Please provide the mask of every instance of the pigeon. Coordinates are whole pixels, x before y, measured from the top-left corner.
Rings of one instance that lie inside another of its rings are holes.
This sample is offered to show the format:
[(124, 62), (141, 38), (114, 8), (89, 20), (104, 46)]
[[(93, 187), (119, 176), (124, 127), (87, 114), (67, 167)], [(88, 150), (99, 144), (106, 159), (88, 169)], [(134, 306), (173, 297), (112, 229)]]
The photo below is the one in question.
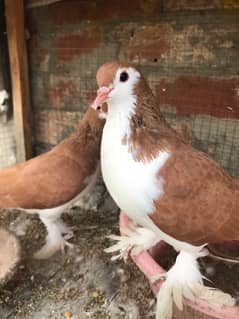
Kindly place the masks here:
[(91, 191), (96, 182), (99, 172), (100, 143), (104, 121), (101, 117), (101, 113), (94, 110), (89, 106), (72, 135), (71, 135), (49, 151), (27, 161), (5, 169), (0, 171), (0, 208), (17, 209), (31, 214), (33, 213), (37, 214), (46, 227), (47, 231), (46, 244), (33, 255), (38, 259), (47, 259), (59, 250), (64, 250), (64, 246), (73, 246), (66, 240), (73, 236), (73, 230), (65, 225), (61, 218), (61, 214), (71, 208), (82, 196)]
[(182, 311), (184, 298), (192, 299), (196, 297), (221, 305), (232, 305), (236, 302), (231, 296), (217, 289), (213, 289), (204, 285), (203, 277), (200, 271), (197, 259), (208, 254), (206, 244), (239, 239), (239, 184), (215, 161), (207, 155), (195, 148), (169, 125), (160, 111), (158, 103), (147, 82), (140, 71), (128, 63), (119, 61), (106, 62), (98, 69), (96, 77), (99, 88), (92, 107), (99, 110), (102, 103), (107, 102), (107, 115), (101, 142), (101, 167), (103, 179), (110, 194), (120, 209), (125, 212), (134, 223), (132, 229), (124, 230), (125, 236), (114, 236), (110, 237), (116, 240), (116, 244), (105, 251), (110, 252), (119, 252), (118, 257), (123, 257), (129, 253), (136, 255), (155, 246), (159, 241), (164, 241), (173, 247), (178, 253), (175, 264), (165, 275), (163, 284), (157, 297), (156, 319), (172, 319), (174, 303)]

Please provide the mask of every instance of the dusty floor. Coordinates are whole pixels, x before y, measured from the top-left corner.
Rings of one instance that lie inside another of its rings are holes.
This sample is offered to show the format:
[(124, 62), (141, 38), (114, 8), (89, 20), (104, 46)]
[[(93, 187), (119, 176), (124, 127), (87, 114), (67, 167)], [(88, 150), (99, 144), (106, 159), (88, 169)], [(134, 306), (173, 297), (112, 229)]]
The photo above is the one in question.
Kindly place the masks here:
[(76, 245), (75, 249), (69, 250), (64, 254), (59, 253), (45, 261), (38, 261), (31, 258), (32, 253), (44, 242), (45, 230), (37, 217), (18, 212), (10, 213), (6, 211), (1, 211), (0, 220), (2, 225), (7, 225), (18, 234), (22, 244), (24, 256), (22, 262), (13, 278), (0, 291), (0, 307), (1, 319), (11, 318), (24, 319), (72, 318), (79, 319), (95, 318), (99, 319), (116, 318), (132, 319), (141, 318), (153, 318), (154, 299), (148, 284), (142, 275), (130, 261), (127, 265), (122, 262), (110, 262), (110, 256), (102, 251), (111, 243), (105, 237), (112, 232), (118, 232), (118, 214), (100, 214), (93, 211), (84, 211), (78, 208), (71, 210), (70, 215), (63, 216), (68, 225), (76, 225), (78, 229), (72, 242)]
[[(59, 253), (45, 261), (38, 261), (31, 258), (32, 254), (43, 244), (45, 236), (45, 229), (39, 220), (37, 216), (3, 210), (0, 211), (0, 225), (6, 226), (16, 233), (21, 241), (23, 253), (22, 260), (13, 278), (4, 286), (0, 288), (0, 319), (58, 319), (62, 318), (83, 319), (150, 319), (154, 318), (155, 301), (147, 281), (130, 260), (126, 265), (123, 261), (112, 262), (109, 255), (102, 250), (111, 244), (106, 236), (112, 233), (118, 233), (118, 210), (110, 198), (105, 196), (103, 187), (99, 184), (94, 194), (81, 205), (85, 209), (79, 208), (73, 209), (62, 217), (69, 226), (73, 225), (78, 227), (74, 237), (71, 242), (75, 244), (75, 248), (66, 250), (65, 254)], [(233, 294), (235, 296), (239, 296), (239, 265), (226, 264), (209, 258), (204, 258), (200, 263), (205, 276), (212, 280), (211, 284)], [(175, 258), (175, 252), (169, 249), (169, 254), (164, 256), (163, 266), (167, 268), (172, 265)]]

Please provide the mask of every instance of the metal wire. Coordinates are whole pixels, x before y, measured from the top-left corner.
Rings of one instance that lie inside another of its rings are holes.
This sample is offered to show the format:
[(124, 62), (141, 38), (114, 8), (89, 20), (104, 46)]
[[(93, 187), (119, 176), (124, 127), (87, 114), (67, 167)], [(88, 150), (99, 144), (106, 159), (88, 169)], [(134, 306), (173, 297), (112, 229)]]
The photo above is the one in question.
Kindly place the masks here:
[(14, 125), (13, 120), (8, 121), (10, 122), (4, 123), (0, 123), (0, 168), (4, 168), (5, 167), (10, 166), (16, 163), (16, 149), (14, 133)]
[[(50, 57), (47, 63), (50, 65), (32, 67), (31, 79), (32, 83), (32, 91), (35, 121), (35, 131), (37, 150), (39, 152), (47, 149), (60, 141), (70, 133), (86, 108), (94, 96), (97, 87), (95, 77), (96, 72), (99, 66), (105, 62), (120, 58), (125, 58), (124, 53), (121, 49), (118, 44), (111, 44), (110, 47), (106, 46), (95, 49), (90, 53), (80, 54), (81, 56), (71, 57), (72, 61), (69, 60), (69, 50), (71, 50), (70, 54), (80, 48), (60, 48), (62, 61), (53, 58), (56, 54), (56, 49), (59, 55), (59, 48), (54, 48), (48, 49)], [(219, 118), (209, 114), (206, 116), (199, 106), (195, 114), (183, 115), (179, 114), (173, 105), (167, 106), (161, 105), (163, 113), (167, 120), (180, 130), (180, 126), (185, 123), (190, 133), (192, 144), (197, 148), (209, 154), (234, 176), (239, 176), (239, 119), (227, 118)], [(137, 63), (147, 79), (153, 91), (160, 78), (158, 77), (169, 79), (176, 76), (171, 65), (164, 65), (164, 69), (159, 73), (157, 65), (157, 58), (150, 65), (146, 67), (139, 56)], [(61, 80), (73, 83), (74, 90), (56, 91), (55, 101), (49, 93), (49, 87), (53, 87), (57, 88)], [(73, 63), (76, 58), (78, 63)]]

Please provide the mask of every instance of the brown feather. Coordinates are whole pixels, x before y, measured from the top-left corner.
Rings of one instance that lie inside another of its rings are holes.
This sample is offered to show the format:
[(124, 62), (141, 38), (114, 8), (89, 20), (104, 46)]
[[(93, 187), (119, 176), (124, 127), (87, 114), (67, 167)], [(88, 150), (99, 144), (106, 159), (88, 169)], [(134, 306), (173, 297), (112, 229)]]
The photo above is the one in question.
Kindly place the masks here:
[(215, 242), (227, 240), (239, 240), (239, 187), (229, 175), (214, 161), (204, 154), (187, 145), (180, 148), (174, 151), (160, 173), (164, 180), (164, 196), (155, 202), (156, 210), (150, 217), (157, 223), (161, 225), (160, 228), (178, 239), (186, 241), (195, 244), (202, 244), (206, 242)]
[[(131, 119), (132, 129), (132, 134), (128, 140), (129, 147), (137, 160), (149, 160), (156, 157), (162, 151), (168, 151), (171, 155), (164, 167), (160, 170), (159, 176), (164, 178), (164, 195), (159, 199), (155, 201), (155, 209), (150, 216), (160, 229), (180, 240), (186, 241), (195, 244), (202, 244), (206, 242), (215, 242), (227, 240), (235, 240), (239, 239), (239, 183), (234, 179), (217, 163), (207, 155), (195, 149), (170, 127), (161, 114), (152, 93), (143, 77), (135, 89), (137, 93), (137, 102), (136, 115)], [(143, 120), (135, 121), (135, 117)]]
[(34, 158), (28, 161), (0, 171), (0, 207), (9, 208), (21, 207), (27, 209), (39, 209), (52, 208), (63, 204), (69, 201), (81, 192), (86, 185), (85, 182), (86, 178), (93, 174), (98, 164), (100, 151), (100, 142), (104, 121), (98, 118), (98, 114), (93, 109), (89, 108), (81, 120), (75, 132), (68, 138), (48, 152)]
[[(126, 67), (126, 68), (130, 66), (130, 64), (120, 61), (111, 61), (113, 62), (108, 62), (104, 64), (98, 69), (96, 77), (98, 83), (100, 87), (104, 86), (108, 86), (111, 84), (112, 84), (116, 71), (120, 68)], [(104, 71), (107, 70), (107, 72)]]
[[(137, 99), (136, 112), (131, 119), (131, 135), (123, 138), (122, 143), (127, 145), (135, 160), (146, 162), (156, 158), (161, 151), (168, 151), (171, 155), (162, 169), (158, 173), (158, 177), (164, 179), (164, 196), (155, 200), (155, 210), (151, 212), (150, 217), (160, 229), (178, 239), (195, 244), (203, 244), (207, 242), (214, 242), (230, 240), (239, 240), (239, 181), (233, 178), (217, 163), (207, 155), (193, 148), (185, 138), (168, 125), (161, 113), (156, 100), (142, 74), (134, 89)], [(112, 83), (118, 68), (129, 65), (117, 61), (104, 64), (97, 73), (98, 86), (107, 86)]]

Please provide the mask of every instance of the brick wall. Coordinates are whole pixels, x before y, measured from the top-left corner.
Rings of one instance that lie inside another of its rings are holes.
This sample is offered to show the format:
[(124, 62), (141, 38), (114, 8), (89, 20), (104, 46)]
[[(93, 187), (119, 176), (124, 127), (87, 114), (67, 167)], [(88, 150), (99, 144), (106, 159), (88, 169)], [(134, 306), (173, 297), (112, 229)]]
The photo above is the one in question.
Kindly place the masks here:
[(166, 0), (104, 1), (64, 0), (51, 5), (27, 10), (27, 23), (30, 36), (29, 43), (29, 52), (31, 72), (31, 88), (35, 119), (35, 132), (37, 153), (57, 143), (69, 133), (91, 99), (96, 87), (95, 74), (99, 65), (106, 61), (118, 58), (129, 60), (139, 65), (150, 83), (168, 120), (177, 125), (183, 121), (191, 128), (193, 144), (212, 155), (234, 174), (239, 176), (239, 2), (235, 0)]

